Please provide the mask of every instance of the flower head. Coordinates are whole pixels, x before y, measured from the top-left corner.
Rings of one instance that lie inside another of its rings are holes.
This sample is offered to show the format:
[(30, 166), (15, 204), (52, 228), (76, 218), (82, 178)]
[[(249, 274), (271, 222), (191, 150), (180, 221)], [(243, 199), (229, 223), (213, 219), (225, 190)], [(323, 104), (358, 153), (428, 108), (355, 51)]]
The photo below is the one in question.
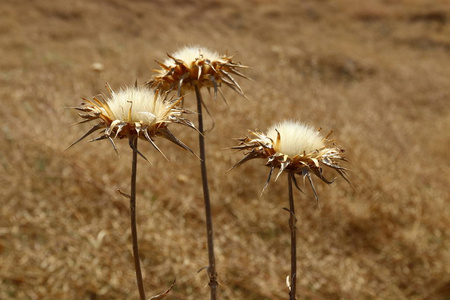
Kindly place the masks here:
[(161, 66), (162, 70), (154, 70), (160, 74), (154, 76), (147, 84), (153, 88), (165, 90), (178, 90), (179, 95), (184, 94), (185, 91), (191, 89), (196, 85), (200, 88), (205, 87), (210, 88), (214, 88), (215, 96), (217, 98), (217, 91), (221, 92), (220, 87), (222, 83), (228, 86), (241, 95), (245, 97), (241, 88), (232, 76), (235, 75), (249, 79), (245, 75), (238, 71), (238, 68), (247, 68), (246, 66), (233, 62), (231, 57), (224, 55), (220, 55), (216, 52), (197, 46), (187, 46), (172, 54), (167, 54), (168, 58), (163, 63), (156, 61)]
[[(271, 176), (275, 168), (280, 168), (277, 178), (285, 171), (308, 178), (316, 199), (318, 199), (312, 180), (311, 174), (315, 175), (327, 184), (331, 184), (334, 180), (327, 180), (323, 175), (323, 167), (328, 167), (337, 171), (346, 181), (350, 183), (346, 174), (346, 169), (339, 165), (337, 161), (347, 161), (343, 155), (344, 150), (335, 146), (333, 140), (329, 140), (328, 137), (331, 133), (324, 138), (320, 133), (320, 131), (302, 123), (291, 121), (286, 121), (273, 125), (265, 134), (249, 131), (253, 137), (247, 137), (239, 139), (240, 144), (231, 149), (246, 150), (245, 157), (232, 167), (234, 168), (249, 160), (256, 158), (260, 158), (267, 159), (266, 165), (271, 168), (268, 178), (263, 190), (264, 191), (270, 181)], [(300, 189), (293, 175), (295, 186)]]
[(154, 137), (161, 136), (171, 141), (192, 153), (192, 150), (179, 140), (169, 131), (168, 126), (171, 123), (177, 123), (185, 125), (195, 129), (195, 126), (188, 120), (182, 117), (182, 113), (189, 112), (176, 106), (181, 100), (181, 98), (168, 98), (167, 93), (162, 94), (158, 91), (143, 87), (134, 87), (124, 88), (115, 93), (107, 84), (107, 88), (111, 95), (110, 97), (103, 96), (99, 98), (95, 97), (91, 100), (83, 98), (84, 102), (79, 107), (74, 108), (80, 111), (79, 116), (84, 119), (77, 124), (92, 121), (99, 121), (86, 134), (72, 144), (72, 146), (96, 131), (101, 130), (101, 135), (91, 141), (109, 139), (116, 150), (113, 138), (128, 138), (132, 147), (131, 141), (136, 138), (144, 139), (151, 143), (160, 153), (164, 155), (154, 142)]

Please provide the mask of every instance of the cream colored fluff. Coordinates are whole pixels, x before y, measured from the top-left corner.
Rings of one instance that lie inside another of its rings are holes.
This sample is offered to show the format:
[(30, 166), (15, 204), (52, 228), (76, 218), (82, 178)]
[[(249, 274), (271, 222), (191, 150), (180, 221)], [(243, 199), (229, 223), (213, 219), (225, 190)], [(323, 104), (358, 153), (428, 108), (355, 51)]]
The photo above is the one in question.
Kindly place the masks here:
[(171, 109), (171, 106), (163, 101), (163, 98), (159, 95), (155, 96), (155, 92), (147, 88), (132, 87), (134, 88), (123, 89), (117, 92), (112, 92), (111, 97), (107, 99), (107, 103), (114, 116), (109, 116), (114, 120), (120, 120), (129, 123), (138, 122), (144, 125), (152, 125), (156, 123), (165, 121)]
[[(194, 46), (186, 46), (175, 52), (171, 56), (184, 62), (189, 65), (196, 61), (202, 55), (204, 59), (211, 61), (220, 61), (221, 57), (218, 53), (202, 47), (196, 45)], [(164, 65), (171, 67), (175, 65), (174, 59), (169, 58), (164, 61)]]
[[(294, 121), (284, 121), (274, 125), (268, 130), (266, 135), (273, 140), (274, 146), (274, 150), (279, 153), (291, 156), (307, 154), (325, 146), (324, 140), (317, 129), (302, 123)], [(280, 140), (278, 142), (278, 132), (280, 136)]]

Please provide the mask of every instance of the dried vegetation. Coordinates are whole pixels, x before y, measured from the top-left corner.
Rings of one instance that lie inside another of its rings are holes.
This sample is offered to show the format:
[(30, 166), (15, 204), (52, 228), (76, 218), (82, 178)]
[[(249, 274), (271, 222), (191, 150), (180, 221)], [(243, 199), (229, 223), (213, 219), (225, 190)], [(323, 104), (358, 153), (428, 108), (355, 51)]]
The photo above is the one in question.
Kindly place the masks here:
[[(229, 105), (204, 97), (215, 122), (215, 129), (207, 134), (209, 170), (215, 230), (216, 259), (221, 299), (286, 299), (285, 277), (289, 274), (289, 243), (284, 180), (269, 187), (262, 198), (258, 198), (268, 170), (259, 166), (256, 160), (226, 174), (239, 157), (227, 149), (248, 129), (262, 130), (283, 118), (294, 118), (336, 133), (355, 171), (349, 174), (358, 194), (342, 180), (330, 186), (317, 184), (323, 208), (319, 211), (312, 196), (297, 195), (299, 270), (298, 288), (301, 299), (448, 299), (450, 292), (450, 211), (449, 207), (450, 87), (450, 7), (446, 1), (319, 1), (177, 1), (22, 1), (5, 0), (0, 5), (0, 104), (0, 170), (0, 299), (137, 299), (131, 253), (127, 202), (116, 190), (128, 190), (130, 153), (127, 142), (117, 142), (119, 158), (107, 142), (81, 144), (63, 152), (83, 131), (80, 126), (67, 127), (78, 118), (68, 107), (78, 105), (81, 98), (103, 93), (105, 81), (116, 87), (146, 81), (158, 65), (154, 61), (186, 44), (198, 44), (234, 55), (233, 60), (252, 67), (245, 73), (256, 81), (240, 81), (249, 101), (228, 89), (223, 89)], [(206, 273), (196, 271), (207, 264), (203, 208), (197, 159), (163, 139), (156, 141), (171, 161), (167, 162), (148, 143), (140, 149), (154, 165), (140, 164), (138, 183), (138, 215), (141, 258), (147, 293), (157, 295), (178, 279), (169, 299), (206, 299), (208, 294)], [(180, 126), (173, 129), (176, 136), (196, 151), (196, 135)], [(186, 96), (185, 107), (195, 108), (194, 95)]]

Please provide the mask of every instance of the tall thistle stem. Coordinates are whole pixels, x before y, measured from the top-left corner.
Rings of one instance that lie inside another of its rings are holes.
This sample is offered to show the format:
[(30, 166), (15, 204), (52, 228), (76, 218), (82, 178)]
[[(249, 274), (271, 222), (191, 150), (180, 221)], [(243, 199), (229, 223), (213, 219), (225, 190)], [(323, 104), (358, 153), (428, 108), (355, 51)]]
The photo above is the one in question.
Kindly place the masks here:
[(197, 101), (198, 122), (199, 138), (199, 147), (201, 162), (201, 166), (202, 182), (204, 199), (206, 218), (207, 239), (209, 264), (208, 269), (209, 281), (209, 285), (211, 289), (211, 300), (217, 300), (217, 275), (216, 271), (214, 249), (213, 234), (213, 230), (210, 199), (207, 175), (206, 160), (205, 148), (204, 135), (203, 122), (202, 107), (203, 103), (201, 94), (198, 85), (195, 85), (195, 90)]
[(294, 174), (290, 171), (288, 174), (289, 205), (289, 212), (290, 214), (289, 223), (291, 239), (291, 262), (290, 285), (290, 293), (289, 291), (290, 300), (296, 300), (296, 291), (297, 269), (297, 265), (296, 258), (297, 260), (296, 247), (296, 230), (297, 232), (296, 224), (297, 220), (295, 214), (295, 208), (294, 203), (292, 183)]
[(136, 186), (137, 164), (137, 142), (138, 138), (135, 136), (131, 142), (133, 146), (132, 167), (131, 184), (130, 207), (131, 224), (132, 240), (133, 252), (137, 283), (139, 291), (140, 296), (140, 300), (146, 300), (144, 287), (141, 270), (140, 263), (139, 255), (137, 234), (136, 215)]

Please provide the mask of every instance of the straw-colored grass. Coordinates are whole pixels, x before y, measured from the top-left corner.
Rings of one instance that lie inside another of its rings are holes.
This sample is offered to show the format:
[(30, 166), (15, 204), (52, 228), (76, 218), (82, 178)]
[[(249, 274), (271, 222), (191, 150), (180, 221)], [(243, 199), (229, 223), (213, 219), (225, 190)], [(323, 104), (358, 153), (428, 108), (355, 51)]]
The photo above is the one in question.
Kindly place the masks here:
[[(127, 200), (115, 191), (128, 191), (131, 154), (127, 142), (118, 143), (119, 158), (108, 142), (80, 143), (64, 153), (65, 149), (89, 128), (67, 126), (77, 120), (75, 112), (64, 107), (77, 106), (82, 99), (103, 92), (106, 81), (114, 88), (148, 80), (158, 66), (154, 61), (186, 44), (199, 44), (221, 52), (238, 53), (233, 59), (253, 68), (245, 72), (256, 81), (239, 81), (250, 101), (225, 88), (229, 109), (220, 99), (215, 103), (203, 94), (217, 126), (206, 137), (215, 238), (216, 260), (220, 282), (219, 299), (288, 299), (285, 277), (289, 274), (289, 232), (286, 211), (286, 179), (269, 186), (262, 199), (258, 198), (269, 170), (252, 161), (231, 172), (224, 173), (243, 156), (228, 150), (247, 129), (260, 130), (285, 118), (296, 119), (333, 132), (352, 163), (350, 177), (358, 193), (341, 180), (330, 186), (316, 183), (323, 208), (319, 211), (313, 198), (295, 194), (298, 223), (298, 291), (301, 299), (449, 299), (450, 285), (449, 133), (450, 127), (450, 8), (446, 1), (346, 1), (129, 1), (58, 1), (43, 0), (37, 1), (3, 1), (0, 5), (0, 167), (0, 299), (138, 299), (132, 261)], [(171, 161), (167, 162), (146, 142), (139, 148), (154, 165), (140, 161), (138, 184), (138, 225), (142, 265), (148, 296), (164, 291), (176, 277), (177, 282), (168, 299), (208, 299), (206, 271), (196, 272), (207, 264), (206, 243), (198, 159), (161, 138), (157, 143)], [(194, 150), (197, 146), (197, 136), (193, 130), (172, 126), (173, 133)], [(185, 101), (186, 107), (196, 108), (193, 93)], [(103, 72), (90, 68), (96, 62), (103, 64)]]

